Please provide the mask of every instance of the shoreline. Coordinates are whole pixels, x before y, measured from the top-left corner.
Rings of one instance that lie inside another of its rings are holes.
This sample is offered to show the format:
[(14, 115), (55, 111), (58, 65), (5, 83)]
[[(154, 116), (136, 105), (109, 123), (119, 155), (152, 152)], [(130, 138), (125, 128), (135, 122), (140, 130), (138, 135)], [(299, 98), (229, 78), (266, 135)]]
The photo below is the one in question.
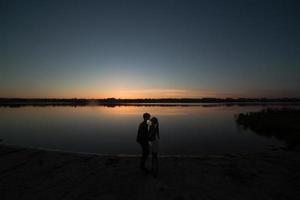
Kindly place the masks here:
[[(105, 154), (88, 152), (72, 151), (57, 149), (46, 148), (31, 146), (25, 146), (10, 144), (6, 144), (0, 143), (0, 147), (10, 148), (15, 149), (23, 149), (30, 150), (45, 151), (50, 152), (63, 153), (77, 155), (97, 156), (98, 157), (110, 157), (129, 158), (140, 158), (142, 154)], [(282, 150), (286, 148), (282, 147), (276, 147), (275, 150), (271, 150), (262, 151), (247, 153), (213, 153), (191, 154), (159, 154), (159, 157), (164, 158), (195, 158), (212, 157), (237, 156), (258, 155), (271, 154), (269, 153), (278, 152), (289, 152), (288, 150)], [(294, 152), (298, 151), (299, 150), (297, 149), (290, 152)], [(148, 155), (151, 157), (151, 154)]]
[[(86, 153), (66, 152), (54, 150), (46, 150), (0, 144), (0, 193), (1, 199), (127, 199), (297, 199), (300, 194), (300, 152), (281, 151), (249, 154), (225, 154), (188, 156), (164, 155), (159, 158), (160, 168), (158, 178), (154, 178), (151, 174), (146, 174), (138, 168), (140, 156), (136, 155), (101, 155)], [(147, 162), (147, 168), (151, 168), (151, 158)]]

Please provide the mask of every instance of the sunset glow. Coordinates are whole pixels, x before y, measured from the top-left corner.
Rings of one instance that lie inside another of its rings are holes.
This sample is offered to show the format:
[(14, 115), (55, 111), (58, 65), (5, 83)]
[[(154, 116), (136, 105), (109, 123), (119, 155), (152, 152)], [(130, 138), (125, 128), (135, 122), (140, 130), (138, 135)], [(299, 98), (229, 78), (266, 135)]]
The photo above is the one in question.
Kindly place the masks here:
[(263, 97), (271, 98), (292, 97), (300, 97), (299, 41), (299, 13), (295, 6), (287, 2), (248, 2), (238, 1), (226, 4), (219, 1), (127, 1), (75, 1), (48, 1), (3, 1), (0, 8), (1, 17), (0, 56), (0, 97), (49, 98), (157, 98), (248, 97), (252, 98)]

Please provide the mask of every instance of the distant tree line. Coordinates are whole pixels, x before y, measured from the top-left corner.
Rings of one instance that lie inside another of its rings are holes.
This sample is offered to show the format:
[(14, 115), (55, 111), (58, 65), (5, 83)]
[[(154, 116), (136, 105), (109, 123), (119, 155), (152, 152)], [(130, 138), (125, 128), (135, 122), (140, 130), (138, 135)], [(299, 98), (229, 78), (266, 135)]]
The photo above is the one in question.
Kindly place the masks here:
[(95, 99), (85, 99), (71, 98), (67, 99), (59, 98), (0, 98), (0, 105), (2, 106), (9, 105), (13, 106), (14, 105), (112, 105), (135, 104), (174, 104), (197, 103), (223, 103), (227, 104), (234, 103), (241, 103), (239, 104), (248, 103), (252, 103), (256, 104), (263, 103), (300, 103), (300, 98), (271, 98), (273, 99), (267, 98), (157, 98), (135, 99), (119, 99), (115, 98)]

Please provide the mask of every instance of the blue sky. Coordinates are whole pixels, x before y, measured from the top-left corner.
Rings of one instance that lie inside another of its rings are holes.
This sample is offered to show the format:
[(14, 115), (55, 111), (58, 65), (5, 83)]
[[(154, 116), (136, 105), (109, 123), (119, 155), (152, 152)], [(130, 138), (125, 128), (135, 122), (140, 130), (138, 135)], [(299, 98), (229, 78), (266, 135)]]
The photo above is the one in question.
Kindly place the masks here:
[(93, 98), (118, 97), (122, 98), (199, 97), (300, 97), (300, 42), (299, 3), (295, 1), (264, 0), (266, 1), (240, 1), (236, 0), (210, 1), (100, 1), (93, 0), (81, 1), (70, 0), (32, 1), (0, 0), (0, 97), (34, 97)]

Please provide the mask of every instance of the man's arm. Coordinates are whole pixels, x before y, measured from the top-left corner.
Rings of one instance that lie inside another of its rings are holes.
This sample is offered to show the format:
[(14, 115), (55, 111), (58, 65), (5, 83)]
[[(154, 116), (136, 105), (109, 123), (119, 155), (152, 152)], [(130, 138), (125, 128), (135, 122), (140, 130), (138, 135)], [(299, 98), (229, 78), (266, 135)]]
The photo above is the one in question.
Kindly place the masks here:
[(141, 123), (138, 128), (138, 131), (136, 140), (139, 144), (140, 143), (142, 138), (140, 137), (142, 137), (141, 133), (142, 135), (141, 125)]

